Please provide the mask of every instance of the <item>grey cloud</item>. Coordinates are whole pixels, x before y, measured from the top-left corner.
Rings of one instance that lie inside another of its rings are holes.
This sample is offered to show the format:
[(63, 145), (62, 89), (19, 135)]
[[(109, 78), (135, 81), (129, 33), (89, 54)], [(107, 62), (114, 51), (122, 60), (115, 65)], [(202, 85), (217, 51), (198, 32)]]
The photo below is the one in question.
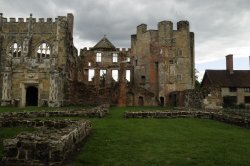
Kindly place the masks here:
[(196, 59), (208, 59), (217, 57), (219, 53), (223, 57), (227, 48), (234, 47), (246, 46), (250, 44), (250, 33), (247, 28), (250, 21), (250, 1), (244, 0), (230, 0), (226, 1), (222, 0), (166, 0), (126, 0), (74, 0), (70, 1), (66, 0), (46, 0), (42, 1), (24, 0), (14, 0), (10, 1), (0, 0), (1, 3), (0, 10), (7, 17), (28, 17), (29, 13), (33, 13), (34, 17), (56, 17), (59, 15), (66, 15), (67, 12), (72, 12), (75, 17), (75, 24), (74, 33), (83, 41), (90, 41), (96, 44), (104, 34), (118, 47), (130, 47), (130, 35), (136, 32), (136, 26), (142, 23), (146, 23), (149, 29), (156, 29), (158, 22), (162, 20), (170, 20), (174, 22), (175, 26), (177, 21), (182, 20), (188, 20), (190, 23), (191, 31), (195, 32), (196, 40)]

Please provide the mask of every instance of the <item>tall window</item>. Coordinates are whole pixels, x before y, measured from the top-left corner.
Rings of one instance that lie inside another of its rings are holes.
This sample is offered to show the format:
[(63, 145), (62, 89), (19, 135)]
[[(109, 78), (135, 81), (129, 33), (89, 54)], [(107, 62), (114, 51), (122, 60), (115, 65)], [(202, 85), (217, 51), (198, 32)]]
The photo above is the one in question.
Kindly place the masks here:
[(96, 62), (101, 62), (102, 54), (100, 53), (96, 53)]
[(131, 72), (130, 70), (126, 70), (126, 79), (129, 83), (130, 82)]
[(21, 45), (15, 42), (10, 46), (9, 51), (9, 52), (12, 56), (13, 57), (21, 57), (21, 53), (22, 49)]
[(112, 70), (112, 77), (117, 83), (118, 79), (118, 70)]
[(101, 69), (100, 72), (100, 77), (104, 77), (106, 74), (106, 70), (105, 69)]
[(88, 72), (88, 81), (93, 81), (95, 74), (95, 70), (93, 69), (89, 69)]
[(118, 54), (117, 53), (113, 53), (113, 60), (111, 61), (115, 62), (118, 62)]
[(43, 43), (38, 47), (37, 54), (37, 58), (40, 59), (49, 58), (51, 53), (51, 49), (49, 45), (48, 44), (44, 42), (45, 43)]

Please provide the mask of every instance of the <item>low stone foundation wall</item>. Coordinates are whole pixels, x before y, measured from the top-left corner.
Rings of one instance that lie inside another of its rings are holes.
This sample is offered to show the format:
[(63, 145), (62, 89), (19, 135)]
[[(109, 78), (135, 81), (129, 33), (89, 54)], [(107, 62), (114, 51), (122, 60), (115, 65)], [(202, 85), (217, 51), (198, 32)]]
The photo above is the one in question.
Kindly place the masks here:
[(44, 120), (46, 121), (38, 120), (24, 120), (16, 118), (9, 119), (3, 118), (0, 121), (1, 127), (20, 126), (37, 127), (41, 129), (32, 133), (23, 132), (12, 139), (6, 139), (3, 141), (4, 151), (4, 156), (2, 160), (3, 165), (23, 166), (30, 165), (61, 165), (83, 140), (89, 135), (91, 128), (91, 122), (84, 120), (79, 121), (65, 120)]
[(250, 128), (250, 119), (246, 117), (239, 116), (223, 113), (219, 112), (215, 112), (197, 111), (153, 111), (149, 112), (145, 111), (140, 111), (142, 112), (125, 112), (124, 115), (125, 118), (193, 118), (210, 119), (219, 121), (223, 122), (240, 126), (248, 128)]
[(67, 109), (63, 110), (47, 111), (41, 111), (23, 112), (11, 112), (1, 113), (0, 116), (6, 118), (18, 117), (19, 118), (27, 118), (46, 117), (97, 117), (101, 118), (105, 116), (105, 115), (109, 113), (109, 105), (102, 105), (100, 106), (88, 109), (81, 108), (77, 109)]

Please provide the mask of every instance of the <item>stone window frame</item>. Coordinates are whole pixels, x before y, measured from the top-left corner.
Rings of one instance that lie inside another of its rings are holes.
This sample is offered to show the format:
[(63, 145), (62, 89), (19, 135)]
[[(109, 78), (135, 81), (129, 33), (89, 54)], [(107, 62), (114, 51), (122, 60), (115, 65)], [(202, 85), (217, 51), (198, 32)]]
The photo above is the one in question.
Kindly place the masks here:
[[(12, 58), (20, 58), (22, 54), (23, 49), (22, 51), (22, 44), (21, 46), (20, 42), (14, 41), (13, 42), (12, 41), (10, 45), (9, 43), (8, 50), (8, 55), (11, 55)], [(17, 51), (17, 55), (16, 53)]]
[[(50, 59), (50, 58), (52, 54), (52, 47), (50, 43), (46, 41), (41, 41), (43, 42), (40, 42), (36, 48), (36, 58), (40, 60), (43, 59)], [(43, 54), (44, 52), (44, 56)]]
[(95, 73), (96, 75), (95, 70), (96, 69), (91, 69), (93, 68), (89, 69), (88, 70), (88, 82), (93, 82), (95, 77)]
[(97, 52), (96, 55), (96, 62), (101, 62), (102, 57), (102, 53), (101, 52)]
[(119, 69), (112, 69), (111, 72), (112, 79), (116, 82), (119, 82)]
[(130, 69), (126, 69), (126, 72), (125, 77), (127, 82), (130, 82), (131, 80), (131, 70)]
[(113, 63), (117, 63), (118, 61), (118, 53), (112, 53), (112, 61)]

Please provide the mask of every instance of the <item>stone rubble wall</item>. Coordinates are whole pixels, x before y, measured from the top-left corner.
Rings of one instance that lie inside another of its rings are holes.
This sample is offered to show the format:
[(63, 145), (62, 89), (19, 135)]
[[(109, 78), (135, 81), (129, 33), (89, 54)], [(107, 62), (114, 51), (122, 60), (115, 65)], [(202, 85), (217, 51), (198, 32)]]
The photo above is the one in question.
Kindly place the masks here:
[(207, 88), (191, 89), (183, 91), (185, 97), (184, 102), (184, 104), (181, 104), (188, 108), (192, 108), (213, 109), (222, 109), (222, 102), (221, 92), (220, 88), (216, 87), (211, 87)]
[(83, 142), (90, 133), (91, 129), (91, 125), (90, 121), (83, 120), (79, 121), (63, 120), (44, 120), (46, 121), (38, 120), (31, 120), (15, 118), (10, 119), (2, 118), (0, 121), (1, 127), (19, 126), (38, 127), (42, 130), (31, 133), (24, 132), (19, 134), (14, 138), (10, 139), (6, 139), (3, 141), (4, 151), (4, 156), (2, 160), (3, 165), (13, 165), (25, 166), (34, 165), (38, 166), (47, 165), (61, 165), (72, 153), (81, 142)]
[(72, 109), (64, 110), (47, 111), (43, 111), (21, 112), (13, 112), (1, 113), (0, 115), (0, 119), (1, 117), (8, 118), (16, 117), (21, 118), (28, 118), (47, 117), (98, 117), (102, 118), (103, 117), (107, 114), (109, 113), (109, 105), (104, 105), (103, 103), (103, 105), (89, 109), (84, 109), (70, 110)]
[(250, 128), (250, 118), (229, 114), (224, 113), (220, 112), (196, 111), (153, 111), (149, 112), (145, 111), (141, 111), (139, 112), (125, 112), (124, 115), (125, 118), (194, 118), (209, 119), (218, 121), (231, 124), (236, 125), (243, 127)]

